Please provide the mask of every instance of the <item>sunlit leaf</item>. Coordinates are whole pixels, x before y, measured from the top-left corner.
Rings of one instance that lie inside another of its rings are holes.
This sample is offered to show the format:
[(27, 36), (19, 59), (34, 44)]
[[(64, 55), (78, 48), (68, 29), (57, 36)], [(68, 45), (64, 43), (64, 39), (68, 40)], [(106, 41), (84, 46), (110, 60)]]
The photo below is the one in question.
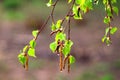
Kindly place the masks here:
[(32, 34), (35, 38), (36, 37), (39, 31), (38, 30), (34, 30), (33, 32), (32, 30)]
[(35, 48), (36, 44), (35, 40), (31, 40), (29, 43), (31, 48)]
[(107, 2), (107, 0), (103, 0), (103, 4), (106, 4)]
[(110, 22), (110, 18), (109, 17), (105, 17), (104, 19), (104, 23), (107, 24)]
[(52, 23), (51, 29), (52, 31), (56, 30), (56, 27), (54, 23)]
[(46, 4), (48, 7), (52, 6), (52, 0), (49, 0), (50, 1)]
[[(74, 19), (82, 19), (82, 15), (81, 15), (79, 6), (74, 5), (73, 8)], [(79, 8), (79, 9), (78, 10), (78, 8)]]
[(105, 42), (106, 38), (106, 37), (105, 35), (102, 39), (102, 42)]
[(69, 20), (69, 18), (70, 17), (66, 16), (66, 20)]
[(75, 59), (71, 54), (69, 58), (70, 58), (70, 64), (71, 64), (75, 63)]
[(117, 27), (112, 27), (111, 31), (110, 29), (110, 34), (114, 34), (117, 30)]
[(28, 45), (27, 45), (23, 48), (23, 52), (27, 52), (26, 51), (28, 47)]
[(70, 41), (66, 40), (63, 48), (63, 53), (65, 56), (69, 54), (72, 46), (73, 44), (74, 43), (70, 40), (68, 40)]
[(77, 5), (78, 3), (80, 6), (84, 5), (86, 0), (75, 0)]
[(107, 9), (106, 7), (106, 12), (108, 17), (112, 17), (113, 15), (111, 11), (111, 8), (109, 6)]
[(24, 65), (26, 61), (25, 57), (23, 53), (21, 53), (18, 55), (18, 59), (21, 64)]
[(52, 42), (49, 47), (51, 47), (49, 48), (53, 51), (51, 52), (55, 52), (55, 51), (57, 47), (57, 43), (56, 42)]
[(109, 37), (107, 37), (105, 41), (108, 47), (111, 43), (112, 43)]
[(68, 3), (71, 3), (72, 1), (73, 0), (68, 0)]
[(105, 29), (105, 35), (106, 37), (110, 29), (109, 27)]
[(62, 20), (58, 20), (56, 24), (56, 28), (58, 29), (62, 26), (61, 25)]
[(33, 48), (29, 48), (28, 53), (28, 55), (32, 57), (36, 57), (35, 54), (35, 49)]
[(66, 34), (65, 34), (62, 32), (58, 32), (56, 35), (55, 40), (58, 41), (58, 40), (62, 41), (66, 39)]

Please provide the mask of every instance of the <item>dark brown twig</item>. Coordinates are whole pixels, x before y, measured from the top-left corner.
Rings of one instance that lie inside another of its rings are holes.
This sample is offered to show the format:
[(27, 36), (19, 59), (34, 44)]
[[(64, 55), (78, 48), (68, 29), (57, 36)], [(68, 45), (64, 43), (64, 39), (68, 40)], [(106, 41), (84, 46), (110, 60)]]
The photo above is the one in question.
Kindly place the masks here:
[(52, 18), (53, 23), (54, 22), (53, 15), (56, 5), (59, 0), (56, 0), (56, 1), (53, 5), (52, 11), (51, 12), (47, 19), (39, 30), (37, 35), (34, 40), (36, 41), (39, 35), (43, 29), (44, 29), (48, 22), (51, 16)]

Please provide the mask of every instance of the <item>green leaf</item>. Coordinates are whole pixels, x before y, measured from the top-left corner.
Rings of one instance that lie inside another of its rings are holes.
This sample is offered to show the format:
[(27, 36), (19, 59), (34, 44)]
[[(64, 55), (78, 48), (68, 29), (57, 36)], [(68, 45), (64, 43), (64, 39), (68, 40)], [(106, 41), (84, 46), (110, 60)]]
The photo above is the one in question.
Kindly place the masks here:
[(118, 15), (119, 11), (118, 7), (113, 7), (113, 11)]
[(27, 48), (28, 50), (28, 45), (27, 45), (23, 48), (23, 52), (26, 52)]
[(74, 43), (70, 40), (68, 40), (70, 41), (66, 40), (63, 48), (63, 51), (62, 51), (65, 56), (69, 54), (72, 46), (73, 44)]
[(35, 48), (36, 44), (35, 40), (31, 40), (29, 43), (31, 48)]
[(62, 20), (58, 20), (56, 24), (56, 28), (58, 29), (62, 26), (61, 25)]
[(66, 16), (66, 20), (68, 21), (69, 20), (69, 16)]
[(28, 55), (32, 57), (36, 57), (35, 54), (35, 49), (33, 48), (29, 48), (28, 53)]
[(49, 46), (53, 53), (54, 53), (57, 47), (57, 43), (55, 42), (53, 42), (49, 45), (51, 46)]
[(79, 13), (79, 17), (76, 13), (74, 16), (74, 19), (78, 19), (82, 20), (83, 18), (82, 19), (82, 15), (83, 14)]
[(102, 42), (106, 42), (105, 41), (107, 37), (105, 35), (102, 39)]
[(107, 24), (110, 22), (110, 17), (105, 17), (104, 19), (104, 23)]
[(71, 64), (75, 63), (75, 59), (71, 54), (69, 58), (70, 58), (70, 64)]
[(76, 4), (79, 4), (80, 6), (84, 5), (86, 0), (76, 0)]
[(117, 27), (112, 27), (111, 31), (110, 29), (110, 34), (114, 34), (117, 30)]
[(116, 3), (116, 0), (111, 0), (112, 5), (114, 3)]
[(107, 0), (103, 0), (103, 4), (106, 4), (107, 2)]
[(72, 1), (73, 0), (68, 0), (68, 3), (71, 3)]
[(36, 37), (39, 31), (38, 30), (34, 30), (33, 32), (32, 30), (32, 34), (35, 38)]
[(111, 43), (112, 43), (109, 37), (108, 38), (107, 36), (105, 41), (108, 47)]
[(21, 64), (24, 65), (26, 61), (26, 59), (24, 55), (24, 53), (20, 53), (18, 56), (18, 59)]
[[(82, 19), (82, 13), (81, 15), (79, 6), (74, 5), (72, 11), (73, 9), (74, 19)], [(78, 8), (79, 8), (79, 9), (78, 10)]]
[(111, 8), (109, 6), (107, 9), (106, 7), (106, 12), (108, 17), (112, 17), (113, 15), (111, 11)]
[(48, 7), (52, 6), (52, 0), (49, 0), (50, 1), (46, 4)]
[(77, 3), (80, 7), (80, 10), (84, 12), (85, 13), (89, 11), (87, 10), (92, 10), (93, 8), (92, 4), (92, 0), (76, 0), (76, 5)]
[(56, 30), (56, 27), (54, 23), (52, 23), (51, 29), (52, 31)]
[(106, 37), (110, 29), (109, 27), (105, 29), (105, 35)]
[(63, 33), (63, 32), (59, 32), (57, 33), (55, 38), (56, 42), (59, 40), (61, 41), (66, 40), (66, 34)]
[(64, 55), (65, 56), (69, 54), (71, 49), (68, 45), (65, 45), (65, 46), (62, 51)]

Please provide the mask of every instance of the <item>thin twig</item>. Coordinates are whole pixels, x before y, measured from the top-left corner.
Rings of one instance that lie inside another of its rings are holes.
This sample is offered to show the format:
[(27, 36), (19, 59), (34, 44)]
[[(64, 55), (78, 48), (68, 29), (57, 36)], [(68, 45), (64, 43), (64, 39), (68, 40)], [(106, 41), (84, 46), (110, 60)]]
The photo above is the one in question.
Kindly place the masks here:
[(71, 21), (71, 17), (69, 17), (68, 24), (68, 40), (70, 40), (70, 29), (71, 31), (70, 25)]
[(74, 5), (75, 1), (76, 0), (73, 0), (72, 6), (70, 8), (67, 14), (62, 20), (61, 25), (62, 25), (65, 20), (67, 16), (71, 16), (71, 14), (70, 14)]
[(55, 24), (55, 21), (53, 16), (54, 14), (53, 15), (57, 2), (60, 0), (58, 0), (52, 5), (53, 7), (51, 14), (51, 18), (53, 23)]
[[(57, 3), (60, 0), (56, 0), (56, 2), (54, 3), (52, 10), (46, 21), (44, 23), (42, 26), (39, 30), (37, 35), (34, 40), (36, 41), (40, 33), (41, 33), (41, 31), (44, 29), (48, 22), (49, 21), (50, 17), (52, 17), (52, 19), (54, 22), (53, 15)], [(52, 16), (51, 16), (52, 15)]]

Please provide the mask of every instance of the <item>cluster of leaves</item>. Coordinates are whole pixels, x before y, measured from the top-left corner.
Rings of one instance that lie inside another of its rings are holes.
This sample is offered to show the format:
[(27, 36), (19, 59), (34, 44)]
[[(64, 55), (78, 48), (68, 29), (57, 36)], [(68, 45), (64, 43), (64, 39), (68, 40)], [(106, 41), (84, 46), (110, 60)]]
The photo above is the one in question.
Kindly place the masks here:
[(106, 15), (104, 19), (104, 23), (108, 26), (107, 27), (105, 30), (105, 34), (102, 39), (102, 42), (105, 42), (108, 46), (112, 43), (111, 39), (111, 35), (112, 35), (117, 31), (117, 27), (111, 26), (111, 22), (113, 19), (113, 13), (117, 13), (115, 14), (118, 15), (118, 8), (112, 4), (115, 4), (116, 2), (116, 0), (103, 0), (103, 3), (105, 6)]
[(82, 19), (82, 15), (88, 12), (88, 11), (93, 9), (92, 4), (92, 0), (75, 0), (75, 5), (74, 3), (73, 9), (74, 19)]
[(34, 37), (29, 43), (29, 45), (27, 45), (22, 49), (24, 50), (21, 50), (19, 55), (18, 56), (19, 61), (27, 71), (28, 69), (29, 56), (33, 57), (37, 57), (35, 55), (35, 51), (36, 43), (35, 38), (37, 37), (38, 31), (39, 30), (36, 30), (32, 32), (32, 34)]
[[(68, 4), (71, 4), (71, 6), (66, 16), (62, 19), (56, 21), (56, 23), (55, 23), (53, 15), (54, 11), (56, 5), (59, 0), (57, 0), (54, 2), (53, 0), (49, 0), (47, 4), (45, 4), (49, 7), (52, 7), (52, 9), (51, 13), (44, 24), (42, 26), (40, 30), (36, 30), (32, 32), (32, 34), (34, 37), (29, 43), (29, 44), (25, 46), (18, 56), (19, 62), (23, 65), (26, 70), (28, 70), (28, 66), (29, 56), (33, 57), (37, 57), (35, 55), (35, 51), (36, 41), (38, 36), (42, 30), (46, 25), (48, 22), (50, 18), (52, 18), (51, 33), (51, 37), (54, 33), (55, 37), (55, 38), (54, 42), (50, 43), (50, 48), (53, 53), (57, 53), (57, 54), (59, 57), (59, 63), (60, 71), (61, 71), (65, 68), (66, 62), (68, 66), (68, 72), (70, 72), (70, 65), (74, 63), (75, 61), (75, 57), (70, 54), (73, 43), (71, 39), (70, 38), (70, 21), (72, 17), (75, 19), (82, 19), (83, 14), (87, 13), (88, 11), (93, 9), (93, 3), (97, 4), (100, 1), (98, 0), (67, 0)], [(116, 2), (116, 0), (103, 0), (103, 3), (105, 6), (106, 15), (104, 19), (104, 23), (109, 27), (106, 28), (104, 37), (102, 38), (102, 42), (104, 42), (108, 45), (112, 44), (111, 43), (111, 35), (112, 35), (117, 31), (117, 27), (115, 27), (111, 26), (111, 22), (113, 19), (113, 12), (117, 14), (118, 16), (118, 8), (112, 4), (115, 4)], [(68, 36), (65, 32), (65, 30), (67, 26), (63, 26), (63, 22), (64, 22), (67, 21), (68, 25)]]
[[(66, 35), (63, 31), (61, 24), (62, 20), (58, 20), (56, 24), (52, 24), (51, 29), (53, 34), (54, 32), (55, 34), (55, 41), (50, 44), (50, 48), (54, 54), (55, 52), (59, 55), (60, 59), (60, 64), (59, 62), (60, 66), (60, 70), (61, 72), (64, 68), (66, 63), (66, 60), (68, 60), (68, 73), (69, 71), (70, 64), (73, 64), (75, 62), (75, 58), (71, 55), (70, 54), (71, 48), (73, 44), (74, 43), (70, 40), (66, 39)], [(64, 59), (63, 61), (63, 57), (64, 55)]]

